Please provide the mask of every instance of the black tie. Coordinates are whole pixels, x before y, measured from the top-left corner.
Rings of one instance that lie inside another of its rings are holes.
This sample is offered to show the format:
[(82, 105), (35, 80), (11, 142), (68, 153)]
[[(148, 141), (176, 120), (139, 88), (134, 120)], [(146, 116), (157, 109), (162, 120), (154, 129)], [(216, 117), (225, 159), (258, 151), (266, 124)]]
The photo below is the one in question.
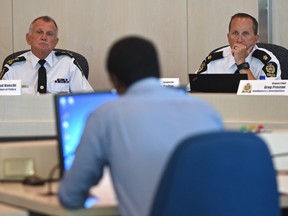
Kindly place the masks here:
[(38, 86), (37, 91), (40, 93), (46, 93), (47, 79), (46, 74), (46, 70), (44, 66), (44, 65), (46, 61), (47, 60), (42, 59), (37, 62), (41, 65), (38, 71)]

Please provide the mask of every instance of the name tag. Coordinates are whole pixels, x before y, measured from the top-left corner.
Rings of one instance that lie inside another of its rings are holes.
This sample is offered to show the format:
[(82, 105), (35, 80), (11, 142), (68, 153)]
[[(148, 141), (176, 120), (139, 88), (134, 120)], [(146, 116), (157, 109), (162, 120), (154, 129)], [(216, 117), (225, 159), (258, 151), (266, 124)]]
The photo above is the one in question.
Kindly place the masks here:
[(286, 80), (241, 80), (238, 87), (237, 95), (288, 95), (288, 84)]
[(178, 87), (180, 86), (180, 82), (179, 78), (162, 78), (160, 79), (162, 86), (167, 87)]
[(21, 80), (0, 80), (0, 95), (21, 95)]

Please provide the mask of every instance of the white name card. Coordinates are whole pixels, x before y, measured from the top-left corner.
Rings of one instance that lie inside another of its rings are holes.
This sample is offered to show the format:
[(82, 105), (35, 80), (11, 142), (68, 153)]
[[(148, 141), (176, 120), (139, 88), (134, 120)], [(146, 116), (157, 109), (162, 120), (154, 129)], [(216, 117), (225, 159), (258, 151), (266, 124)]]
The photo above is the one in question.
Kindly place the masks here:
[(0, 80), (0, 95), (21, 95), (21, 80)]
[(286, 80), (241, 80), (238, 87), (237, 95), (288, 95), (288, 84)]
[(167, 87), (178, 87), (180, 86), (180, 82), (179, 78), (162, 78), (160, 79), (162, 86)]

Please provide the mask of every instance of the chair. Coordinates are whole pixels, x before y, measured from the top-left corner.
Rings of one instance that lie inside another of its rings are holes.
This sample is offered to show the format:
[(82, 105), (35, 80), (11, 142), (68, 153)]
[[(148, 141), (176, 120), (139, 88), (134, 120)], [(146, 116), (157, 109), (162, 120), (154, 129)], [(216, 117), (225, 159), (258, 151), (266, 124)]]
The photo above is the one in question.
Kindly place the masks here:
[[(257, 42), (257, 46), (261, 48), (264, 48), (271, 52), (276, 56), (279, 61), (281, 69), (281, 79), (288, 79), (288, 49), (285, 48), (281, 46), (269, 43), (263, 43), (259, 42), (258, 44)], [(211, 53), (215, 52), (219, 50), (228, 46), (229, 45), (225, 45), (215, 49), (210, 52)]]
[[(81, 54), (73, 51), (62, 49), (53, 49), (56, 51), (66, 51), (72, 53), (72, 54), (81, 67), (86, 78), (87, 79), (88, 79), (89, 73), (89, 65), (87, 59)], [(3, 62), (2, 67), (3, 68), (7, 61), (11, 59), (13, 59), (22, 54), (29, 51), (30, 50), (22, 50), (13, 53), (7, 56)]]
[(268, 216), (280, 216), (280, 207), (277, 189), (276, 176), (268, 149), (263, 141), (255, 135), (246, 133), (229, 131), (223, 131), (198, 135), (187, 139), (180, 143), (171, 157), (164, 172), (155, 196), (155, 199), (151, 209), (150, 216), (177, 216), (181, 215), (198, 216)]

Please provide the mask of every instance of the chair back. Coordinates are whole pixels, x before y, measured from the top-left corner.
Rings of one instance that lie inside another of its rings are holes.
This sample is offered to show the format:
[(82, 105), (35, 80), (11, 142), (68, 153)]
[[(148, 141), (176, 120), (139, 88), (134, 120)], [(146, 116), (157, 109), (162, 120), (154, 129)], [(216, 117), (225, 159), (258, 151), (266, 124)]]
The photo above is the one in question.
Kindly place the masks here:
[[(64, 49), (53, 49), (56, 51), (64, 51), (72, 53), (73, 56), (80, 66), (86, 78), (87, 79), (88, 79), (89, 73), (89, 65), (87, 60), (82, 54), (72, 51)], [(6, 57), (3, 62), (2, 67), (3, 68), (7, 61), (13, 59), (22, 54), (31, 50), (20, 50), (22, 51), (18, 51), (11, 54)]]
[(279, 200), (276, 181), (276, 176), (269, 150), (263, 140), (256, 136), (256, 135), (230, 131), (224, 131), (204, 134), (191, 137), (181, 142), (172, 155), (163, 174), (158, 190), (156, 193), (150, 216), (177, 216), (181, 215), (198, 216), (254, 216), (258, 215), (265, 216), (280, 216), (280, 211)]

